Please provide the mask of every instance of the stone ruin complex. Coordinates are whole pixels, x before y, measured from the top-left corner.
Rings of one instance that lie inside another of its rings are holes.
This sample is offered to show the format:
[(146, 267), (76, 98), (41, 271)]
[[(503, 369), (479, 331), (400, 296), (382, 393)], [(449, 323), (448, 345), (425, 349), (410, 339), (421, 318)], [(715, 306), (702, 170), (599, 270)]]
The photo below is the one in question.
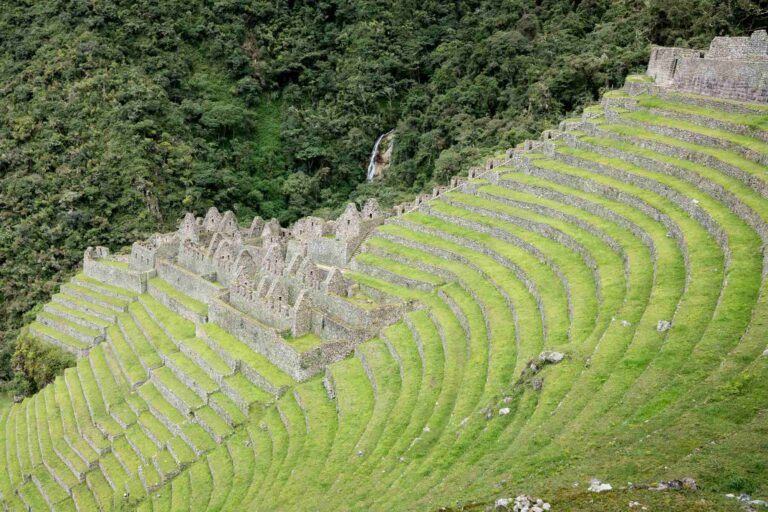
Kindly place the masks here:
[(653, 47), (646, 74), (655, 79), (656, 86), (682, 91), (730, 99), (755, 102), (768, 102), (768, 33), (764, 30), (755, 31), (750, 37), (717, 37), (713, 39), (708, 51), (692, 49), (667, 47)]
[[(343, 275), (341, 269), (367, 234), (385, 219), (375, 198), (366, 202), (361, 211), (351, 202), (337, 220), (329, 221), (316, 217), (304, 217), (288, 229), (282, 228), (275, 219), (266, 222), (257, 216), (247, 228), (241, 228), (231, 210), (222, 215), (214, 206), (202, 218), (187, 213), (176, 232), (152, 235), (148, 240), (134, 243), (129, 256), (111, 255), (105, 247), (88, 248), (84, 257), (84, 273), (103, 282), (140, 293), (151, 287), (150, 279), (158, 276), (189, 297), (208, 305), (207, 317), (199, 315), (160, 290), (152, 290), (154, 295), (169, 308), (198, 324), (214, 322), (241, 339), (297, 380), (305, 380), (327, 364), (344, 357), (359, 343), (373, 337), (380, 328), (402, 317), (402, 304), (377, 303)], [(316, 346), (313, 350), (301, 351), (292, 347), (290, 340), (315, 337)]]

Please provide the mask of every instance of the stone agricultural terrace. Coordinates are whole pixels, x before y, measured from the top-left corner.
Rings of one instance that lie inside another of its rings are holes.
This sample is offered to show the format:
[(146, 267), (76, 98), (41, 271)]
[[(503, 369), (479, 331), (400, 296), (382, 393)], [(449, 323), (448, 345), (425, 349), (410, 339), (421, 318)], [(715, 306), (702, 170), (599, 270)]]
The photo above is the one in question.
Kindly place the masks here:
[(747, 38), (716, 38), (707, 52), (653, 47), (647, 74), (628, 77), (624, 89), (610, 92), (582, 115), (496, 156), (445, 185), (385, 212), (375, 200), (349, 205), (338, 219), (303, 218), (288, 228), (256, 217), (247, 227), (212, 207), (202, 218), (188, 213), (174, 232), (157, 234), (116, 255), (101, 246), (85, 250), (82, 271), (61, 287), (28, 327), (32, 335), (77, 354), (77, 364), (41, 391), (4, 411), (0, 419), (0, 502), (6, 510), (62, 511), (337, 510), (432, 510), (523, 494), (540, 496), (558, 510), (552, 493), (595, 478), (611, 482), (650, 482), (690, 476), (706, 487), (722, 468), (748, 472), (766, 451), (741, 449), (745, 439), (761, 439), (768, 399), (766, 259), (764, 249), (768, 236), (768, 42), (763, 30)]

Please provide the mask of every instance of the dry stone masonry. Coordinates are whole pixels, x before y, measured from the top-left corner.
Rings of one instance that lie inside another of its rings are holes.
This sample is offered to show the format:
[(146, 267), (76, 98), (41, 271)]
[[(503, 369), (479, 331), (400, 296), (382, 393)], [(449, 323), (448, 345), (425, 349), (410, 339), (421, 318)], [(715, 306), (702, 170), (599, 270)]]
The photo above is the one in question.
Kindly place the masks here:
[[(328, 221), (315, 217), (302, 218), (287, 230), (273, 220), (266, 222), (257, 216), (247, 228), (241, 228), (231, 210), (222, 215), (214, 206), (202, 217), (186, 214), (175, 233), (155, 234), (146, 241), (134, 243), (129, 256), (114, 256), (104, 247), (88, 248), (84, 258), (84, 275), (109, 284), (141, 293), (148, 290), (167, 306), (182, 316), (198, 323), (212, 322), (232, 333), (299, 381), (318, 373), (323, 366), (346, 356), (357, 344), (370, 338), (383, 327), (399, 319), (403, 308), (396, 304), (379, 304), (361, 291), (360, 287), (346, 278), (341, 269), (367, 234), (384, 221), (384, 215), (375, 199), (369, 199), (360, 210), (351, 202), (336, 221)], [(197, 314), (149, 284), (157, 276), (186, 295), (208, 306), (206, 315)], [(292, 341), (303, 338), (317, 341), (314, 348), (304, 351), (296, 348)]]
[[(77, 364), (39, 393), (0, 412), (0, 508), (11, 510), (173, 510), (210, 508), (224, 510), (436, 510), (470, 498), (507, 495), (539, 473), (567, 485), (595, 474), (609, 479), (616, 452), (652, 462), (636, 481), (668, 481), (680, 460), (689, 468), (690, 438), (730, 438), (729, 422), (708, 422), (709, 409), (686, 406), (711, 401), (712, 386), (690, 386), (693, 374), (715, 382), (745, 382), (764, 392), (765, 339), (760, 328), (768, 313), (764, 299), (768, 235), (768, 130), (763, 129), (768, 112), (768, 35), (760, 30), (749, 37), (716, 38), (707, 50), (653, 48), (646, 75), (628, 77), (623, 90), (610, 92), (581, 115), (512, 148), (387, 212), (375, 200), (349, 205), (335, 221), (308, 216), (287, 227), (258, 217), (242, 227), (233, 213), (210, 208), (203, 216), (187, 213), (176, 230), (136, 242), (125, 255), (98, 246), (85, 250), (82, 272), (63, 285), (28, 328), (33, 335), (78, 354)], [(492, 501), (496, 510), (550, 511), (547, 501), (523, 495)], [(654, 403), (671, 390), (681, 399), (639, 423), (636, 404)], [(758, 398), (751, 404), (729, 403), (743, 418), (768, 406)], [(597, 432), (610, 442), (572, 443), (586, 432)], [(615, 433), (629, 425), (644, 442)], [(588, 489), (601, 493), (611, 486), (595, 480)], [(712, 463), (704, 449), (695, 458)]]
[(668, 47), (653, 47), (647, 71), (648, 75), (653, 78), (658, 86), (677, 90), (729, 99), (768, 103), (768, 33), (764, 30), (758, 30), (748, 37), (718, 37), (714, 38), (708, 51)]

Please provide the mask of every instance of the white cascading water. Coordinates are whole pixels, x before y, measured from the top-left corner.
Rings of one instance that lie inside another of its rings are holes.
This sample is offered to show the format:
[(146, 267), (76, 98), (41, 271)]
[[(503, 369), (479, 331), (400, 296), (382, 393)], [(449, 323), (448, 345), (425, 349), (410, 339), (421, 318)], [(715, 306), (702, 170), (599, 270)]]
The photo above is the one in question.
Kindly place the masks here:
[(380, 144), (384, 137), (385, 137), (391, 133), (392, 131), (381, 134), (377, 139), (373, 148), (369, 163), (367, 170), (367, 181), (371, 182), (374, 178), (376, 167), (376, 158), (378, 153), (378, 149)]

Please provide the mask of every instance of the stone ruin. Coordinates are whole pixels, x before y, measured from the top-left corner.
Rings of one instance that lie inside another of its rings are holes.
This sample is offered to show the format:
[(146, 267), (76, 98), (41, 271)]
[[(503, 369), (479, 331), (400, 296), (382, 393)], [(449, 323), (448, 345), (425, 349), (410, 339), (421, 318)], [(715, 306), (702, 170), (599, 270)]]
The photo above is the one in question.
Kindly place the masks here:
[(768, 102), (768, 33), (764, 30), (758, 30), (748, 37), (717, 37), (713, 39), (708, 50), (702, 50), (668, 47), (653, 47), (647, 70), (647, 74), (655, 80), (656, 85), (675, 90), (729, 99), (764, 103)]
[[(209, 209), (203, 218), (187, 213), (174, 233), (156, 234), (144, 241), (133, 243), (129, 257), (113, 255), (104, 247), (90, 248), (84, 254), (84, 273), (99, 280), (137, 292), (147, 292), (153, 277), (159, 277), (184, 294), (208, 306), (207, 317), (199, 317), (156, 290), (151, 290), (160, 301), (183, 316), (198, 323), (214, 322), (249, 345), (298, 380), (303, 380), (318, 372), (327, 364), (344, 357), (359, 343), (373, 337), (382, 327), (401, 319), (403, 304), (392, 301), (379, 302), (373, 299), (345, 276), (342, 270), (356, 249), (371, 230), (384, 222), (385, 216), (376, 199), (369, 199), (360, 210), (351, 202), (338, 219), (329, 221), (316, 217), (304, 217), (288, 228), (282, 228), (275, 218), (267, 222), (257, 216), (246, 228), (241, 228), (231, 210), (222, 215), (215, 207)], [(308, 336), (317, 336), (316, 348), (304, 352), (291, 346), (291, 341)]]

